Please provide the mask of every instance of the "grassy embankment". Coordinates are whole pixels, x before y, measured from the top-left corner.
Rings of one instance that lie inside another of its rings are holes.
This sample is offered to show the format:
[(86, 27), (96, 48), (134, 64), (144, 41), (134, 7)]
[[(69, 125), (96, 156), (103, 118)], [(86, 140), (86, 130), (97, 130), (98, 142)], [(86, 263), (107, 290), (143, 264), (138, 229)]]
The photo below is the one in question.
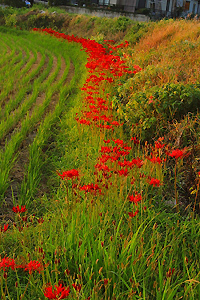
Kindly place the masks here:
[[(199, 117), (196, 111), (199, 85), (198, 58), (200, 25), (194, 21), (162, 21), (147, 25), (138, 25), (139, 33), (130, 27), (125, 38), (131, 41), (129, 47), (112, 50), (125, 59), (131, 70), (135, 70), (134, 65), (139, 65), (142, 69), (136, 74), (124, 74), (120, 77), (110, 73), (116, 65), (103, 71), (115, 82), (96, 82), (89, 79), (81, 96), (75, 86), (70, 97), (66, 100), (70, 88), (55, 81), (55, 89), (59, 88), (60, 94), (57, 108), (44, 118), (42, 106), (35, 105), (35, 113), (25, 114), (25, 118), (13, 133), (1, 151), (2, 163), (4, 167), (4, 158), (9, 157), (9, 162), (17, 161), (17, 155), (22, 141), (33, 128), (34, 123), (38, 131), (30, 146), (30, 158), (25, 169), (21, 192), (15, 201), (28, 209), (25, 213), (11, 214), (8, 231), (1, 232), (1, 258), (7, 255), (15, 260), (16, 264), (27, 266), (31, 260), (40, 263), (42, 267), (29, 274), (21, 268), (1, 270), (1, 290), (3, 299), (27, 299), (44, 299), (44, 290), (47, 284), (69, 286), (71, 290), (68, 299), (153, 299), (198, 299), (200, 294), (199, 273), (199, 169)], [(52, 56), (66, 55), (66, 67), (70, 58), (75, 66), (74, 85), (81, 76), (81, 84), (86, 79), (83, 65), (87, 62), (84, 54), (70, 44), (36, 33), (31, 33), (3, 29), (0, 36), (8, 51), (3, 46), (4, 56), (9, 57), (7, 66), (4, 60), (0, 61), (2, 70), (6, 69), (8, 81), (13, 79), (9, 71), (15, 63), (16, 74), (21, 73), (31, 94), (30, 98), (22, 101), (19, 94), (16, 101), (8, 94), (12, 87), (4, 83), (8, 98), (3, 108), (8, 114), (1, 114), (5, 125), (9, 120), (8, 115), (15, 109), (16, 123), (11, 126), (16, 128), (18, 113), (22, 119), (21, 107), (31, 105), (35, 90), (44, 91), (52, 96), (50, 76), (45, 75), (45, 67), (42, 72), (42, 56), (48, 44), (49, 69), (52, 61)], [(125, 122), (123, 126), (99, 129), (96, 125), (102, 124), (102, 118), (110, 118), (107, 125), (114, 120)], [(58, 174), (75, 168), (80, 176), (71, 180), (59, 178)], [(29, 73), (23, 71), (31, 60), (36, 59), (41, 52), (41, 60), (37, 62), (37, 67)], [(16, 61), (21, 64), (20, 52), (23, 47), (25, 68), (17, 67)], [(4, 196), (11, 182), (8, 175), (3, 190)], [(173, 150), (178, 148), (185, 151), (175, 153), (181, 157), (173, 158)], [(90, 122), (88, 127), (81, 124), (80, 120)], [(36, 188), (40, 188), (44, 195), (39, 197)], [(9, 167), (7, 174), (11, 171), (13, 164), (6, 163)], [(189, 174), (194, 179), (192, 183), (188, 178)], [(40, 177), (45, 178), (39, 187)], [(33, 83), (29, 77), (34, 72)], [(111, 111), (110, 102), (116, 111)], [(187, 115), (188, 106), (192, 114)], [(16, 35), (19, 42), (15, 43)], [(90, 94), (95, 91), (99, 94)]]

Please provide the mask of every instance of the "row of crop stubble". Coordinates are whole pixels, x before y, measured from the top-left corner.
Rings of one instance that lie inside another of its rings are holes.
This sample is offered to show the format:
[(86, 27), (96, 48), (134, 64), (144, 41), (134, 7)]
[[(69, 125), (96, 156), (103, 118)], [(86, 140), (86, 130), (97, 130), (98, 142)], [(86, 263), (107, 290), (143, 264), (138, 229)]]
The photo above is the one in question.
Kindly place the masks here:
[(74, 92), (77, 87), (78, 77), (78, 70), (77, 66), (80, 62), (77, 56), (78, 47), (71, 44), (63, 47), (62, 42), (57, 45), (58, 41), (47, 36), (39, 37), (34, 34), (15, 31), (1, 28), (1, 44), (3, 48), (0, 64), (0, 140), (1, 144), (0, 153), (0, 184), (1, 204), (3, 200), (10, 202), (13, 197), (21, 204), (28, 204), (30, 200), (35, 194), (38, 188), (42, 175), (41, 170), (44, 163), (42, 156), (42, 148), (47, 144), (51, 134), (51, 130), (64, 110), (66, 102), (68, 101), (72, 91)]

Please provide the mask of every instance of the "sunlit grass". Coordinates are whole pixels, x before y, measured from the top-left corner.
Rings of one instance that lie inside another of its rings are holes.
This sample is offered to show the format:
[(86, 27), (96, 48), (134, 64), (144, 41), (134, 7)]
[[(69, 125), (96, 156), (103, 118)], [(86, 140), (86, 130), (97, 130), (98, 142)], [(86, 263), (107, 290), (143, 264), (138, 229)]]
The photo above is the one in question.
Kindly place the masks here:
[[(115, 92), (111, 78), (117, 83), (123, 82), (126, 70), (122, 68), (124, 75), (117, 75), (116, 56), (114, 62), (108, 56), (101, 55), (94, 73), (85, 72), (86, 57), (84, 52), (74, 45), (37, 33), (31, 33), (29, 39), (36, 44), (39, 39), (44, 45), (52, 40), (52, 48), (58, 49), (53, 54), (59, 55), (61, 45), (65, 56), (67, 68), (63, 76), (54, 88), (49, 87), (54, 76), (48, 77), (45, 86), (50, 101), (53, 91), (57, 90), (59, 100), (54, 111), (50, 113), (42, 121), (44, 107), (38, 107), (30, 118), (23, 119), (20, 132), (13, 136), (5, 156), (7, 160), (2, 170), (7, 170), (5, 166), (10, 164), (16, 152), (17, 147), (36, 123), (40, 122), (35, 139), (30, 146), (30, 160), (21, 188), (21, 199), (15, 199), (15, 204), (25, 205), (28, 210), (12, 214), (13, 220), (8, 222), (8, 230), (2, 226), (0, 234), (1, 242), (0, 247), (1, 259), (7, 256), (14, 259), (18, 268), (3, 270), (1, 263), (1, 292), (4, 299), (46, 299), (44, 292), (51, 285), (54, 291), (59, 284), (66, 288), (70, 288), (68, 299), (150, 299), (198, 299), (200, 294), (199, 261), (200, 256), (199, 247), (199, 218), (192, 208), (185, 212), (177, 200), (176, 181), (188, 151), (177, 149), (173, 152), (173, 147), (160, 139), (151, 143), (143, 143), (130, 132), (125, 135), (120, 121), (116, 123), (117, 115), (111, 108), (110, 103)], [(100, 50), (97, 43), (81, 40), (88, 52), (88, 70), (92, 70), (93, 58)], [(69, 69), (69, 56), (75, 67), (75, 72), (68, 86), (62, 86)], [(112, 67), (105, 70), (105, 79), (98, 82), (99, 70), (103, 62), (102, 57), (106, 58)], [(167, 188), (164, 179), (170, 168), (171, 182), (167, 187), (176, 188), (171, 199), (166, 198)], [(38, 198), (35, 193), (43, 176), (48, 190)], [(155, 39), (154, 46), (168, 39), (162, 31)], [(195, 180), (197, 198), (199, 189), (199, 172)], [(35, 262), (32, 271), (25, 271), (31, 261)], [(175, 32), (172, 25), (167, 32), (167, 37)], [(131, 74), (133, 78), (139, 78), (140, 72), (135, 75)], [(128, 63), (135, 64), (129, 56)], [(85, 87), (81, 95), (79, 87)], [(2, 151), (1, 159), (3, 163), (4, 156)], [(41, 264), (40, 270), (35, 263)], [(7, 177), (4, 173), (2, 181)], [(5, 182), (5, 190), (9, 182)], [(89, 75), (95, 75), (94, 80)]]

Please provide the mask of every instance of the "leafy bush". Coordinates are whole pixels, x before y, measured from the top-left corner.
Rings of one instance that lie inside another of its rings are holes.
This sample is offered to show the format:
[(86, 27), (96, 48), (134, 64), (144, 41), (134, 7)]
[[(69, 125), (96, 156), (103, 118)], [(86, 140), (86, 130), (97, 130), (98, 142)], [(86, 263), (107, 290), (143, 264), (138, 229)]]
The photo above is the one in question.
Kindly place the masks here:
[(199, 106), (200, 92), (200, 87), (198, 84), (194, 85), (187, 85), (170, 83), (165, 85), (162, 87), (154, 87), (145, 92), (137, 92), (131, 95), (131, 97), (125, 108), (125, 112), (124, 116), (127, 121), (127, 125), (138, 124), (138, 126), (135, 126), (135, 133), (138, 135), (142, 128), (142, 139), (151, 139), (155, 134), (159, 135), (165, 133), (169, 123), (170, 123), (175, 119), (179, 121), (189, 112), (193, 113), (197, 112)]
[(149, 27), (153, 24), (146, 22), (134, 22), (130, 28), (129, 27), (128, 32), (125, 38), (132, 44), (136, 44), (144, 35), (148, 31)]
[(128, 18), (124, 16), (117, 18), (116, 26), (115, 26), (117, 31), (124, 31), (122, 32), (126, 31), (127, 27), (131, 24), (131, 19)]
[(41, 13), (31, 14), (30, 13), (25, 23), (24, 21), (24, 17), (22, 16), (21, 15), (18, 19), (17, 25), (23, 28), (25, 26), (26, 30), (28, 28), (32, 28), (36, 27), (43, 28), (50, 27), (54, 29), (57, 29), (61, 27), (64, 22), (64, 17), (61, 15), (52, 14), (47, 12), (42, 14)]

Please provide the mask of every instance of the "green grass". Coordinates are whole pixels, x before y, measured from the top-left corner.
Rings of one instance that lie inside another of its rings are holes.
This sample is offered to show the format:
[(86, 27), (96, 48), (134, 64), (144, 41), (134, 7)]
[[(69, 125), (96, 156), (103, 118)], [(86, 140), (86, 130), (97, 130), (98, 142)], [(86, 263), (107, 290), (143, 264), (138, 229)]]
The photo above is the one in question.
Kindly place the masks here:
[[(94, 172), (105, 139), (115, 140), (119, 138), (129, 143), (129, 137), (125, 136), (122, 128), (109, 133), (94, 127), (81, 126), (75, 119), (76, 114), (86, 110), (80, 88), (84, 84), (88, 74), (85, 67), (86, 55), (77, 45), (61, 41), (43, 34), (0, 28), (6, 44), (9, 36), (13, 40), (17, 37), (20, 46), (27, 40), (25, 49), (31, 52), (34, 46), (35, 52), (48, 56), (49, 62), (46, 69), (40, 72), (41, 61), (33, 73), (28, 73), (28, 59), (26, 65), (27, 71), (24, 75), (24, 85), (30, 85), (30, 80), (34, 80), (31, 87), (32, 97), (40, 91), (45, 92), (45, 99), (41, 106), (34, 105), (31, 117), (27, 111), (20, 115), (21, 123), (0, 153), (0, 169), (1, 195), (5, 194), (11, 183), (9, 176), (20, 155), (21, 147), (28, 134), (34, 131), (35, 137), (28, 147), (29, 157), (25, 167), (24, 178), (21, 182), (18, 197), (13, 194), (13, 204), (26, 205), (28, 211), (24, 214), (28, 219), (23, 221), (22, 214), (12, 214), (12, 220), (1, 222), (10, 224), (7, 232), (0, 232), (0, 254), (2, 258), (6, 255), (21, 264), (35, 259), (45, 265), (42, 273), (34, 272), (30, 275), (19, 268), (14, 271), (9, 269), (6, 277), (2, 268), (0, 280), (2, 299), (45, 299), (43, 291), (47, 284), (58, 285), (60, 281), (71, 289), (68, 299), (89, 299), (93, 300), (104, 299), (157, 299), (163, 300), (198, 299), (200, 294), (200, 265), (199, 216), (193, 213), (192, 207), (186, 212), (167, 206), (165, 198), (166, 186), (154, 187), (148, 184), (146, 178), (150, 175), (163, 181), (170, 168), (171, 174), (171, 185), (174, 185), (174, 164), (168, 161), (156, 166), (146, 159), (150, 151), (155, 153), (154, 144), (145, 146), (132, 144), (129, 159), (140, 157), (145, 163), (139, 168), (133, 167), (129, 172), (129, 177), (117, 176), (118, 167), (115, 163), (109, 165), (115, 171), (108, 180)], [(136, 217), (130, 218), (128, 212), (136, 210), (136, 206), (130, 203), (128, 197), (136, 192), (142, 193), (142, 200), (138, 205), (139, 212)], [(62, 180), (56, 173), (78, 168), (80, 175), (80, 179)], [(88, 183), (98, 183), (101, 187), (102, 193), (85, 193), (78, 188)], [(102, 97), (108, 93), (112, 96), (115, 92), (111, 85), (104, 85), (105, 91), (100, 91)], [(56, 81), (61, 65), (61, 55), (64, 59), (66, 66), (63, 76)], [(66, 81), (70, 68), (70, 61), (75, 66), (71, 81)], [(58, 100), (52, 111), (47, 109), (55, 95)], [(73, 289), (72, 283), (81, 284), (80, 294)], [(57, 57), (57, 66), (51, 74), (53, 57)], [(159, 155), (163, 160), (165, 153), (159, 148)], [(181, 171), (181, 160), (177, 169)], [(8, 116), (5, 125), (10, 122)], [(2, 204), (7, 199), (2, 197)], [(196, 185), (196, 196), (199, 189)]]

